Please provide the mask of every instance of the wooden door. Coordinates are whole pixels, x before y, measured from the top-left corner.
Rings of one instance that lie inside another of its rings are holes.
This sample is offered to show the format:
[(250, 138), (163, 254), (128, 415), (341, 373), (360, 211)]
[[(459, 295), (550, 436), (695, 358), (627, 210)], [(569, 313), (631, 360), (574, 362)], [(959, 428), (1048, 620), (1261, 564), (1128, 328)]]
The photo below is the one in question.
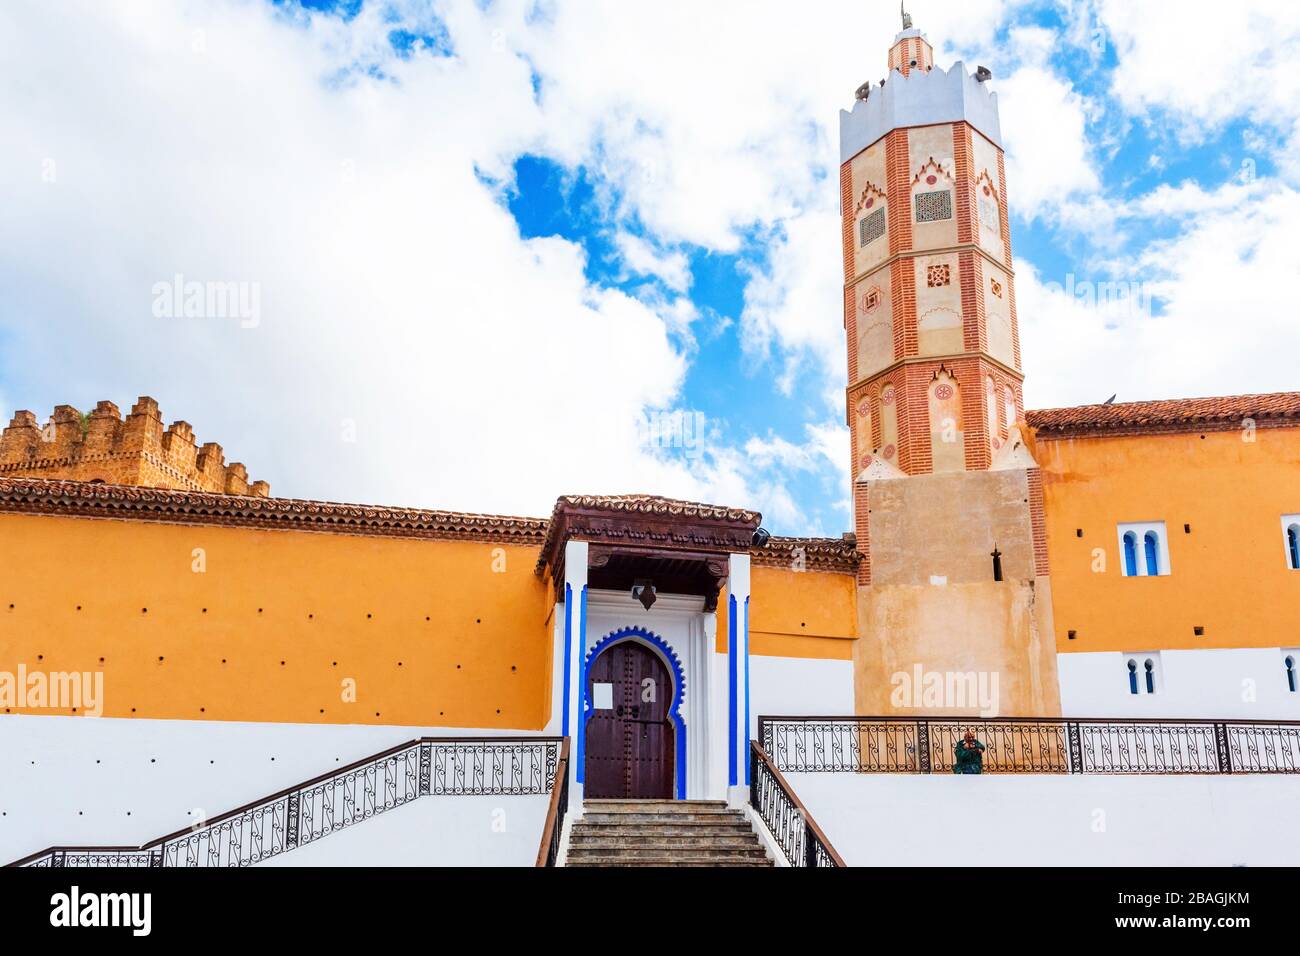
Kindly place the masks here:
[(668, 669), (653, 650), (631, 639), (613, 645), (602, 652), (589, 666), (586, 691), (593, 706), (586, 724), (584, 795), (591, 798), (673, 798), (675, 745), (674, 728), (669, 712), (674, 690)]

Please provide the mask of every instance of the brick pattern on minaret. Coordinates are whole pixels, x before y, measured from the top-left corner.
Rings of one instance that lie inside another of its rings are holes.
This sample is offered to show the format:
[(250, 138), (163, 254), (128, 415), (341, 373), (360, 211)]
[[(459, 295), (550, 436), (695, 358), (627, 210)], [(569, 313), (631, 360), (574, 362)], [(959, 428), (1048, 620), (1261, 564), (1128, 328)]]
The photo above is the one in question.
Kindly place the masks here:
[[(935, 470), (987, 470), (1024, 409), (1002, 149), (967, 120), (890, 129), (843, 163), (840, 178), (848, 373), (847, 418), (851, 431), (852, 474), (856, 477), (877, 455), (910, 476)], [(890, 84), (927, 83), (934, 66), (932, 47), (917, 30), (904, 30), (889, 52)], [(867, 223), (861, 198), (875, 190), (885, 207), (883, 236), (878, 222)], [(858, 542), (868, 541), (866, 507), (855, 507)], [(885, 288), (889, 312), (887, 320), (867, 317)], [(886, 338), (872, 336), (869, 325), (890, 322)], [(935, 448), (937, 443), (956, 439), (961, 448)], [(946, 408), (939, 421), (931, 411)]]

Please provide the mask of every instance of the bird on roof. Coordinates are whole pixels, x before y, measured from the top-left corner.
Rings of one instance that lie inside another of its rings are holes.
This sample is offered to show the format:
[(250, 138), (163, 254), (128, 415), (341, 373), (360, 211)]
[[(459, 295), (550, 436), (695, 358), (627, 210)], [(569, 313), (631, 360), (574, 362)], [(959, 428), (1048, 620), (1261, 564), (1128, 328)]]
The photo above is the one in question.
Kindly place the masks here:
[(1113, 405), (1117, 397), (1117, 393), (1109, 397), (1106, 401), (1101, 404), (1105, 405)]

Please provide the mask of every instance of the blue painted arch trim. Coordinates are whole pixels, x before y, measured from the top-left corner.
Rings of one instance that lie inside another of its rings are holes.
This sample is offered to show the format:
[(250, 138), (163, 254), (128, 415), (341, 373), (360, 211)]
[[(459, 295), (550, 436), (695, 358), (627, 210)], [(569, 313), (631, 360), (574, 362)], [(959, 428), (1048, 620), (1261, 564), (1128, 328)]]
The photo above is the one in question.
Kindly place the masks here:
[(629, 641), (635, 641), (647, 645), (659, 655), (669, 667), (673, 677), (673, 695), (668, 714), (674, 726), (676, 794), (677, 799), (686, 799), (687, 741), (686, 726), (680, 712), (681, 705), (685, 697), (686, 685), (683, 668), (679, 657), (669, 644), (661, 637), (648, 629), (636, 626), (627, 626), (611, 632), (594, 643), (583, 662), (581, 687), (583, 696), (582, 724), (585, 737), (585, 726), (592, 707), (588, 686), (587, 674), (591, 665), (598, 656), (613, 645)]

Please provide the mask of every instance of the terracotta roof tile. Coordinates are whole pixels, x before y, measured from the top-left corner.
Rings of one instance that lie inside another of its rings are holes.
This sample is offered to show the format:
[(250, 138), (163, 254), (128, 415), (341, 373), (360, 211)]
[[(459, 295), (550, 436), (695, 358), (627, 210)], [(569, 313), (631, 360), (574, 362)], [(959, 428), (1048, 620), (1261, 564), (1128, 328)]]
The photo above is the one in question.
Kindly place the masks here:
[(1073, 437), (1095, 434), (1129, 434), (1236, 429), (1247, 419), (1253, 420), (1258, 428), (1300, 423), (1300, 392), (1277, 393), (1131, 402), (1108, 405), (1102, 404), (1026, 411), (1026, 422), (1036, 430), (1039, 438)]
[(203, 524), (367, 535), (540, 544), (548, 527), (546, 519), (324, 502), (282, 498), (245, 496), (44, 479), (0, 478), (0, 512), (68, 515), (79, 517), (123, 518), (185, 524)]
[(628, 494), (624, 495), (563, 495), (557, 500), (556, 511), (566, 504), (575, 507), (652, 514), (661, 514), (695, 518), (758, 523), (761, 519), (760, 513), (749, 510), (682, 500), (647, 494)]
[(854, 537), (836, 538), (783, 537), (773, 536), (765, 546), (752, 548), (750, 552), (753, 564), (757, 566), (792, 569), (796, 566), (796, 558), (805, 571), (830, 571), (848, 573), (856, 572), (860, 558)]
[[(614, 523), (600, 522), (602, 526), (596, 533), (599, 538), (622, 537), (628, 540), (650, 536), (660, 541), (660, 546), (666, 546), (670, 538), (647, 532), (647, 520), (668, 518), (683, 525), (691, 523), (707, 526), (711, 529), (708, 535), (716, 546), (724, 539), (734, 546), (737, 538), (744, 538), (747, 547), (751, 532), (759, 526), (761, 514), (754, 511), (645, 494), (620, 495), (564, 495), (557, 499), (536, 568), (539, 575), (550, 564), (554, 572), (561, 564), (561, 538), (571, 532), (575, 522), (588, 526), (585, 534), (595, 531), (583, 513), (624, 517)], [(688, 534), (697, 545), (702, 542)]]
[[(0, 477), (0, 513), (44, 514), (157, 521), (182, 524), (208, 524), (252, 528), (431, 539), (454, 539), (541, 546), (551, 527), (548, 519), (235, 495), (45, 479)], [(560, 500), (576, 507), (751, 523), (756, 527), (760, 517), (757, 512), (647, 495), (566, 496)], [(802, 548), (805, 569), (853, 572), (859, 559), (852, 539), (774, 537), (765, 546), (750, 549), (756, 565), (793, 567), (795, 548)]]

